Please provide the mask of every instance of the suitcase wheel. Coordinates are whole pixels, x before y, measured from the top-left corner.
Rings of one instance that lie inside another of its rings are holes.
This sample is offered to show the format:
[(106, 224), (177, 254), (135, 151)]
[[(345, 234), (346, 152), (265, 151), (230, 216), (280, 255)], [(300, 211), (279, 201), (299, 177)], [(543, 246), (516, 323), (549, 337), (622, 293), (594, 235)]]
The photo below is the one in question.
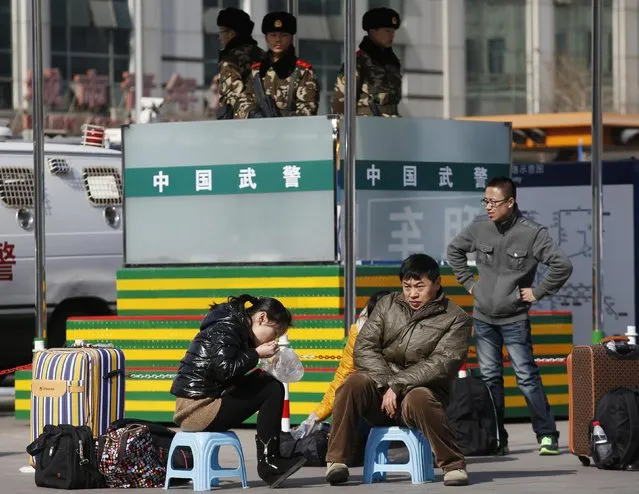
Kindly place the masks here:
[(579, 455), (578, 458), (583, 466), (587, 467), (591, 465), (590, 464), (591, 462), (589, 457), (587, 456)]

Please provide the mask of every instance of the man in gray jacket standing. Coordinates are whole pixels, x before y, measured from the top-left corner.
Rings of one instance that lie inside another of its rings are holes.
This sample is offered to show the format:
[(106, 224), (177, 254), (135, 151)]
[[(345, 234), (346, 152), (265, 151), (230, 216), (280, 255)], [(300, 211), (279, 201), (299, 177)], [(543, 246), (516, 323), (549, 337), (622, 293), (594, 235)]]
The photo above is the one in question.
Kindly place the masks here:
[[(572, 263), (555, 243), (546, 228), (521, 215), (516, 202), (516, 186), (509, 177), (497, 177), (487, 184), (482, 202), (488, 214), (477, 218), (448, 245), (448, 260), (454, 271), (457, 280), (474, 298), (474, 326), (477, 355), (483, 380), (490, 387), (496, 403), (500, 433), (500, 454), (508, 453), (508, 436), (504, 426), (504, 389), (502, 355), (502, 346), (506, 344), (519, 387), (525, 398), (531, 416), (533, 429), (537, 436), (540, 455), (558, 455), (558, 433), (533, 355), (531, 330), (528, 312), (532, 303), (558, 291), (568, 279), (572, 271)], [(476, 281), (467, 263), (467, 254), (475, 252), (479, 277)], [(544, 280), (532, 287), (539, 262), (549, 267)]]

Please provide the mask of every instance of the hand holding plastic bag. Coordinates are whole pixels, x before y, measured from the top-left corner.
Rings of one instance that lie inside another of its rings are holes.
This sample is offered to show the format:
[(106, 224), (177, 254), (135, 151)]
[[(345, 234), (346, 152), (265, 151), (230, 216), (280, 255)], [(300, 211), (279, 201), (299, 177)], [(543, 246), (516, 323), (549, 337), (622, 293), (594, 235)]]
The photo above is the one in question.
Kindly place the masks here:
[(301, 439), (311, 434), (322, 427), (322, 424), (316, 414), (313, 411), (299, 426), (291, 431), (291, 435), (297, 440)]
[(294, 351), (287, 347), (283, 347), (273, 357), (261, 360), (261, 368), (283, 383), (287, 383), (300, 381), (304, 374), (304, 369), (300, 359)]

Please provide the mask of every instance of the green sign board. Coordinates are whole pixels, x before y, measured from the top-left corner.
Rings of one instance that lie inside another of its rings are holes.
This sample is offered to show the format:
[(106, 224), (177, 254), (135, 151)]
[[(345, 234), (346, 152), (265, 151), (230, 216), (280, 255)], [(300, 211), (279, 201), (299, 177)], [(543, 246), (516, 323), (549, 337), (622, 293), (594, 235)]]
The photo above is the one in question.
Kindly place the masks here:
[(129, 198), (138, 197), (182, 196), (200, 196), (230, 194), (252, 194), (286, 192), (332, 191), (334, 187), (334, 179), (331, 160), (318, 161), (259, 163), (244, 165), (177, 166), (146, 168), (125, 168), (125, 196)]
[(387, 161), (373, 160), (358, 160), (356, 168), (356, 184), (358, 190), (375, 190), (465, 192), (483, 191), (487, 183), (491, 178), (502, 175), (510, 176), (509, 164), (489, 164), (467, 163), (434, 162)]

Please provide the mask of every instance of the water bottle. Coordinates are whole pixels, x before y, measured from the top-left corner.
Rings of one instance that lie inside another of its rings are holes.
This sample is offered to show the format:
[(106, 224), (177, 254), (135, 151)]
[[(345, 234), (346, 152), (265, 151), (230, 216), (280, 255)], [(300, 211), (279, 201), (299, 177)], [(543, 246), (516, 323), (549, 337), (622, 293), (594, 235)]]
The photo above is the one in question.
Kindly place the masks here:
[(605, 460), (611, 454), (612, 446), (608, 440), (604, 430), (600, 425), (599, 421), (593, 421), (593, 439), (594, 447), (598, 456), (601, 461)]

